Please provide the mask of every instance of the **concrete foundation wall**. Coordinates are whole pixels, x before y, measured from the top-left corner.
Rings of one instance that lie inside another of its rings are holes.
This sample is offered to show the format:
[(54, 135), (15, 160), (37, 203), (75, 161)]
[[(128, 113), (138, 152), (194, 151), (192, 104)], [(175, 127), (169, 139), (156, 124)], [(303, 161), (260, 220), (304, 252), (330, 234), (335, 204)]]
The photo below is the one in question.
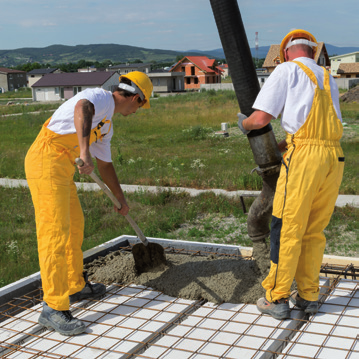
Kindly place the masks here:
[(209, 90), (213, 89), (217, 91), (218, 90), (233, 90), (234, 92), (234, 88), (233, 83), (221, 83), (217, 84), (201, 84), (200, 86), (200, 90), (205, 89), (205, 90)]
[(359, 84), (359, 78), (335, 78), (336, 83), (339, 89), (340, 88), (348, 90), (353, 87)]

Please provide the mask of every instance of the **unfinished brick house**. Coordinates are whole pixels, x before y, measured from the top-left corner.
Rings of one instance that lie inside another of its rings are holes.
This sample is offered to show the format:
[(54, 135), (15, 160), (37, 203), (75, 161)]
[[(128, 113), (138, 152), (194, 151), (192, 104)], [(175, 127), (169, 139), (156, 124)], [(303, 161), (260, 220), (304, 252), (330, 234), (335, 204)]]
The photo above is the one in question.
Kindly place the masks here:
[(218, 62), (214, 59), (210, 59), (205, 56), (186, 56), (178, 62), (169, 72), (185, 72), (184, 82), (185, 80), (185, 90), (195, 90), (199, 89), (201, 84), (221, 83), (221, 78), (222, 70), (218, 66)]

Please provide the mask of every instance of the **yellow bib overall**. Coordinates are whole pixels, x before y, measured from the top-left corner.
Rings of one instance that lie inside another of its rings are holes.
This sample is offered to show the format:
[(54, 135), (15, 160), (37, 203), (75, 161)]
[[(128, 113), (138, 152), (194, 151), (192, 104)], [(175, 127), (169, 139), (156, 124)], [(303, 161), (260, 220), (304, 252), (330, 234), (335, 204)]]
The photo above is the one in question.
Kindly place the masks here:
[[(53, 309), (63, 311), (69, 309), (69, 296), (83, 289), (85, 285), (83, 274), (83, 255), (81, 249), (83, 239), (84, 219), (73, 178), (75, 170), (75, 158), (79, 156), (79, 150), (77, 134), (59, 135), (46, 128), (50, 120), (48, 118), (39, 134), (27, 153), (25, 160), (25, 171), (35, 210), (36, 224), (40, 270), (44, 295), (44, 301)], [(91, 131), (90, 144), (97, 140), (102, 140), (101, 128), (105, 122), (105, 118), (98, 126)]]
[(312, 107), (310, 112), (303, 126), (293, 135), (287, 133), (288, 150), (283, 157), (283, 162), (274, 197), (271, 230), (271, 266), (269, 274), (262, 284), (266, 292), (266, 300), (273, 301), (289, 297), (291, 285), (295, 277), (300, 297), (309, 301), (318, 301), (319, 289), (319, 274), (325, 247), (325, 237), (323, 232), (329, 222), (334, 209), (343, 174), (344, 164), (343, 154), (339, 141), (342, 135), (343, 130), (341, 122), (338, 118), (332, 103), (329, 78), (328, 72), (324, 69), (324, 80), (323, 89), (319, 88), (317, 80), (313, 72), (301, 63), (294, 61), (306, 74), (316, 86)]

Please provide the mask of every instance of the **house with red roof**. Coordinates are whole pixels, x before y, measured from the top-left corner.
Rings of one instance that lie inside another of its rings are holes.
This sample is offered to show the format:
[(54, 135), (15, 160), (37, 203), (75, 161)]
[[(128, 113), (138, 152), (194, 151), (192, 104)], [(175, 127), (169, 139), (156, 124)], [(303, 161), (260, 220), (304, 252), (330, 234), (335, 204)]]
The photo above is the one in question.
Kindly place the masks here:
[(217, 61), (214, 59), (210, 59), (205, 56), (186, 56), (174, 65), (170, 72), (184, 72), (185, 74), (184, 80), (185, 90), (195, 90), (199, 89), (201, 84), (221, 83), (221, 77), (222, 71), (218, 65)]

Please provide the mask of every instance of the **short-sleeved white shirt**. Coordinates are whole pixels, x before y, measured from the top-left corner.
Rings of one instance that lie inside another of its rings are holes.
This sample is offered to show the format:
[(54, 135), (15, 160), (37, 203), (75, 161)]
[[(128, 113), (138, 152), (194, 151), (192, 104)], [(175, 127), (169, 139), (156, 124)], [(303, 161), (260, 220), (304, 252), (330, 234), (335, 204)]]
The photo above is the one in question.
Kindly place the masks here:
[[(301, 126), (305, 123), (311, 109), (314, 96), (315, 85), (298, 65), (292, 62), (287, 62), (278, 65), (263, 86), (253, 105), (254, 109), (263, 111), (271, 115), (276, 119), (281, 113), (281, 124), (284, 130), (290, 134), (296, 133)], [(306, 57), (301, 57), (294, 60), (302, 63), (312, 70), (317, 79), (319, 87), (323, 90), (324, 72), (322, 67), (318, 66), (314, 60)], [(331, 98), (338, 118), (342, 121), (339, 103), (339, 92), (334, 78), (330, 75)]]
[(95, 113), (92, 122), (92, 129), (96, 127), (102, 120), (111, 120), (111, 122), (104, 125), (101, 129), (101, 133), (106, 135), (100, 140), (90, 145), (90, 152), (92, 156), (100, 159), (106, 162), (112, 162), (111, 157), (111, 153), (110, 142), (113, 134), (112, 117), (114, 113), (115, 103), (111, 92), (105, 90), (100, 88), (94, 88), (92, 89), (86, 89), (73, 97), (59, 107), (52, 116), (47, 128), (55, 133), (63, 135), (76, 133), (76, 130), (74, 122), (74, 110), (78, 101), (82, 99), (86, 99), (94, 105)]

